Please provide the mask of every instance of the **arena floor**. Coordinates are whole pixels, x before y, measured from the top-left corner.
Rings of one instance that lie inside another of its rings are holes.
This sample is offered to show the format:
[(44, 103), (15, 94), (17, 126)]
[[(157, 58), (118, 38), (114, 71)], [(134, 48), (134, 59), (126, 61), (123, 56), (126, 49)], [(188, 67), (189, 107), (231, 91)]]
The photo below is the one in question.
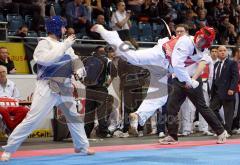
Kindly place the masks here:
[[(84, 165), (111, 165), (119, 165), (126, 164), (132, 165), (137, 163), (138, 165), (171, 164), (177, 165), (178, 164), (226, 164), (240, 164), (240, 136), (234, 135), (228, 140), (227, 144), (217, 145), (215, 142), (216, 137), (202, 136), (195, 135), (193, 136), (179, 138), (180, 143), (176, 145), (159, 145), (157, 142), (157, 136), (153, 136), (122, 138), (95, 139), (90, 141), (91, 147), (95, 149), (97, 155), (91, 156), (80, 156), (74, 153), (73, 151), (71, 139), (68, 139), (62, 142), (53, 142), (51, 138), (46, 138), (40, 139), (36, 138), (32, 139), (28, 139), (14, 155), (12, 160), (5, 164), (37, 165), (54, 164), (75, 165), (79, 164)], [(0, 145), (4, 145), (5, 141), (1, 141)]]

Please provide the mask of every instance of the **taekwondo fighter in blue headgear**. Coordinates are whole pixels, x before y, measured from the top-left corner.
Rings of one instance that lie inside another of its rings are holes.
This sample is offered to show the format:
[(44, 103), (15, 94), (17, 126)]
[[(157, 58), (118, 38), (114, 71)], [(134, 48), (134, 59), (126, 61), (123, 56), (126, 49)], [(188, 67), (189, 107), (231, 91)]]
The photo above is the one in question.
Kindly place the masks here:
[(28, 136), (39, 125), (43, 118), (45, 118), (53, 108), (53, 106), (58, 106), (63, 112), (67, 120), (67, 124), (73, 140), (74, 148), (76, 153), (81, 153), (90, 155), (95, 153), (89, 147), (89, 143), (84, 130), (84, 123), (77, 112), (76, 103), (72, 95), (72, 80), (71, 78), (74, 71), (80, 77), (84, 76), (84, 69), (83, 65), (78, 67), (77, 69), (72, 67), (77, 59), (79, 64), (80, 63), (71, 46), (72, 46), (75, 41), (75, 35), (70, 36), (62, 42), (60, 42), (61, 37), (66, 31), (65, 27), (66, 23), (60, 16), (54, 16), (46, 21), (46, 29), (48, 33), (48, 37), (41, 38), (34, 52), (33, 57), (37, 64), (38, 68), (36, 87), (33, 98), (31, 108), (26, 117), (14, 130), (8, 139), (7, 145), (3, 146), (4, 151), (1, 157), (1, 161), (7, 161), (11, 158), (11, 154), (17, 150), (21, 144)]

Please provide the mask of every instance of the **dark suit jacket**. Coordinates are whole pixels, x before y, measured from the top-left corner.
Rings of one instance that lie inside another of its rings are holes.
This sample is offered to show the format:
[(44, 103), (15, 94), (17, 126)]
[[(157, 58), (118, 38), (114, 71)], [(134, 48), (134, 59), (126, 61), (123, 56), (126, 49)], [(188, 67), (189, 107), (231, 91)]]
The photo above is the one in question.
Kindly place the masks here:
[(214, 73), (213, 82), (211, 90), (211, 96), (212, 98), (218, 95), (220, 99), (228, 100), (235, 99), (235, 97), (234, 95), (230, 96), (227, 94), (228, 90), (232, 90), (235, 91), (238, 83), (238, 77), (239, 75), (238, 70), (238, 66), (237, 62), (234, 61), (227, 58), (224, 63), (222, 67), (221, 73), (219, 79), (215, 79), (215, 75), (216, 75), (215, 71), (217, 66), (218, 66), (219, 62), (216, 62), (214, 66)]

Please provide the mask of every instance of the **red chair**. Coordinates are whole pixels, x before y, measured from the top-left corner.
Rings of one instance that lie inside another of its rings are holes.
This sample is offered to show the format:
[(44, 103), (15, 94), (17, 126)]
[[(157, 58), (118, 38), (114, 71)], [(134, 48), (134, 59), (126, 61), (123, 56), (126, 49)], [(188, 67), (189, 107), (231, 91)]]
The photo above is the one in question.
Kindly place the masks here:
[(22, 122), (26, 115), (29, 110), (29, 108), (25, 106), (19, 106), (18, 100), (12, 98), (8, 98), (4, 97), (2, 98), (0, 98), (0, 113), (2, 116), (3, 121), (6, 125), (9, 130), (9, 131), (13, 131), (18, 124)]

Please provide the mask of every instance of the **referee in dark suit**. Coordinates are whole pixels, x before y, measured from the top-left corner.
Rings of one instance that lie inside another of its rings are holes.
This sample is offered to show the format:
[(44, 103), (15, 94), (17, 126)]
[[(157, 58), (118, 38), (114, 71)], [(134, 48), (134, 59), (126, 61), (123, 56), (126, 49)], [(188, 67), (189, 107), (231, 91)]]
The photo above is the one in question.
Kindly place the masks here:
[(225, 123), (224, 125), (229, 134), (231, 135), (231, 130), (233, 119), (235, 102), (235, 98), (234, 94), (237, 86), (238, 80), (238, 67), (237, 62), (233, 61), (228, 58), (227, 48), (224, 46), (219, 46), (218, 49), (218, 57), (219, 61), (215, 63), (214, 68), (214, 72), (213, 83), (211, 91), (211, 98), (210, 107), (216, 114), (220, 120), (221, 121), (223, 121), (220, 116), (219, 113), (219, 109), (223, 106), (224, 111)]

